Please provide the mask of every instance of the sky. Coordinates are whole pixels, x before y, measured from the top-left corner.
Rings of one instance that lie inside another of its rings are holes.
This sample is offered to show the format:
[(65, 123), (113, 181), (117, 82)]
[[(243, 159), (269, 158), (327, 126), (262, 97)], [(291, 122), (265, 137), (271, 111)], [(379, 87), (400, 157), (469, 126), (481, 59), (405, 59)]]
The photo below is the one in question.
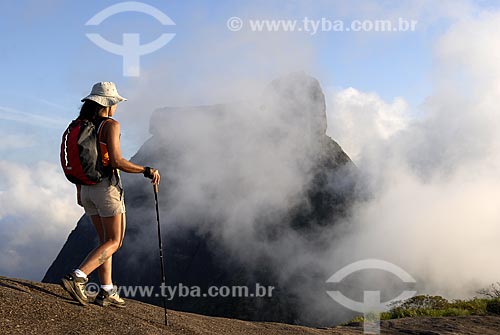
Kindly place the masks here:
[[(275, 77), (302, 70), (318, 79), (326, 95), (329, 136), (336, 140), (364, 173), (375, 194), (374, 200), (360, 205), (346, 234), (345, 245), (359, 245), (357, 253), (345, 256), (347, 248), (331, 250), (340, 263), (375, 256), (399, 263), (427, 284), (422, 286), (430, 292), (468, 295), (478, 286), (496, 281), (500, 275), (463, 252), (460, 247), (465, 240), (472, 246), (482, 246), (480, 254), (486, 265), (499, 250), (488, 238), (500, 233), (495, 224), (500, 217), (493, 199), (498, 198), (495, 186), (500, 184), (493, 172), (500, 162), (495, 151), (498, 147), (496, 102), (500, 94), (497, 27), (499, 22), (500, 3), (495, 1), (325, 1), (143, 1), (134, 3), (135, 8), (154, 8), (169, 17), (175, 24), (163, 25), (155, 18), (140, 12), (122, 12), (109, 17), (97, 25), (85, 25), (91, 18), (109, 6), (126, 3), (118, 1), (25, 1), (0, 2), (2, 42), (0, 57), (0, 243), (0, 275), (40, 280), (83, 212), (75, 203), (74, 186), (65, 180), (59, 165), (60, 138), (67, 124), (78, 115), (81, 98), (88, 94), (94, 82), (113, 81), (128, 101), (120, 104), (115, 118), (121, 122), (123, 156), (130, 158), (149, 137), (149, 118), (155, 109), (167, 106), (187, 106), (230, 102), (250, 99)], [(417, 22), (414, 31), (383, 32), (369, 31), (251, 31), (251, 20), (341, 21), (348, 25), (355, 20), (390, 20), (395, 23), (400, 19)], [(102, 49), (86, 36), (95, 32), (113, 43), (122, 43), (122, 33), (140, 34), (140, 44), (149, 43), (165, 33), (175, 35), (164, 47), (140, 57), (139, 76), (124, 75), (123, 57)], [(413, 231), (413, 237), (426, 236), (432, 231), (429, 249), (442, 247), (441, 241), (454, 231), (448, 250), (436, 255), (422, 250), (416, 241), (400, 231)], [(442, 278), (453, 278), (464, 266), (486, 274), (481, 278), (463, 274), (456, 285), (440, 285)], [(392, 231), (390, 241), (382, 246), (366, 242), (379, 237), (380, 231)], [(240, 17), (243, 28), (233, 32), (227, 20)], [(478, 230), (476, 213), (480, 213), (486, 228)], [(456, 256), (464, 261), (450, 265), (449, 259)], [(403, 248), (406, 256), (394, 257)], [(403, 220), (409, 226), (398, 226)]]
[[(175, 26), (164, 26), (144, 13), (128, 12), (117, 14), (107, 19), (98, 26), (86, 26), (86, 22), (102, 9), (119, 2), (113, 1), (99, 1), (81, 2), (53, 0), (44, 2), (36, 1), (1, 2), (2, 19), (0, 29), (4, 32), (0, 65), (5, 84), (0, 93), (2, 112), (2, 132), (15, 143), (20, 130), (31, 134), (24, 142), (22, 151), (1, 149), (4, 158), (32, 163), (43, 157), (52, 157), (58, 152), (54, 135), (78, 112), (79, 100), (88, 93), (93, 82), (108, 80), (116, 82), (124, 96), (130, 95), (142, 81), (148, 80), (149, 72), (160, 62), (167, 62), (167, 70), (174, 74), (182, 73), (182, 78), (175, 78), (181, 86), (197, 81), (212, 71), (222, 70), (229, 79), (248, 75), (239, 62), (224, 72), (216, 52), (223, 51), (239, 57), (240, 48), (253, 48), (239, 43), (253, 43), (260, 33), (255, 33), (248, 39), (248, 31), (230, 32), (225, 24), (228, 18), (236, 16), (246, 19), (315, 19), (346, 20), (370, 18), (383, 19), (394, 16), (398, 9), (387, 7), (388, 15), (384, 16), (385, 2), (356, 2), (352, 9), (348, 1), (303, 1), (277, 2), (261, 1), (241, 2), (219, 1), (215, 7), (212, 1), (150, 1), (146, 3), (164, 12), (175, 22)], [(449, 18), (443, 17), (432, 23), (431, 27), (417, 26), (417, 31), (409, 33), (347, 33), (319, 32), (312, 36), (305, 33), (276, 33), (274, 38), (285, 40), (292, 39), (314, 50), (305, 69), (320, 78), (324, 87), (355, 87), (364, 91), (374, 91), (387, 101), (402, 95), (416, 107), (429, 93), (430, 79), (427, 75), (431, 67), (431, 48), (436, 31)], [(121, 56), (111, 54), (92, 43), (85, 35), (92, 32), (100, 32), (105, 39), (118, 43), (123, 32), (140, 33), (142, 42), (152, 41), (165, 32), (177, 34), (166, 46), (151, 54), (141, 57), (142, 77), (123, 77)], [(132, 156), (146, 135), (137, 130), (124, 127), (124, 131), (134, 132), (133, 137), (124, 137), (125, 153)], [(35, 128), (22, 112), (50, 119)], [(124, 106), (124, 113), (145, 115), (146, 121), (151, 110), (132, 110)], [(199, 103), (217, 102), (216, 98), (199, 95)], [(210, 40), (212, 45), (193, 46), (190, 41)], [(250, 58), (240, 62), (258, 62), (258, 67), (265, 67), (265, 60)], [(187, 103), (183, 101), (163, 100), (157, 106)], [(401, 86), (401, 77), (411, 78), (411, 82)], [(288, 54), (283, 57), (293, 58), (296, 54)], [(305, 66), (297, 63), (297, 71)], [(137, 104), (146, 103), (138, 99), (134, 99)], [(192, 103), (192, 97), (186, 97), (187, 102)], [(231, 43), (228, 50), (222, 49)], [(274, 76), (271, 69), (268, 76)]]
[[(6, 83), (0, 93), (2, 113), (4, 119), (14, 118), (13, 111), (22, 113), (1, 127), (9, 138), (16, 139), (16, 129), (24, 129), (44, 139), (23, 153), (2, 151), (7, 158), (31, 162), (55, 153), (48, 137), (78, 113), (79, 101), (90, 89), (92, 83), (108, 79), (117, 83), (125, 96), (150, 75), (147, 71), (153, 69), (158, 63), (168, 61), (167, 69), (175, 74), (182, 73), (182, 79), (177, 77), (177, 82), (185, 84), (193, 82), (224, 65), (218, 62), (217, 49), (239, 57), (239, 49), (252, 46), (237, 46), (260, 36), (258, 32), (248, 40), (248, 31), (232, 32), (226, 26), (227, 19), (236, 16), (246, 19), (319, 19), (340, 20), (393, 18), (400, 11), (404, 13), (406, 8), (392, 8), (384, 2), (355, 2), (353, 7), (348, 1), (231, 2), (218, 1), (215, 7), (211, 1), (154, 1), (144, 2), (162, 11), (172, 19), (175, 25), (164, 26), (144, 13), (130, 12), (119, 13), (105, 20), (98, 26), (89, 26), (85, 23), (101, 10), (119, 2), (107, 1), (79, 2), (52, 0), (43, 2), (37, 1), (1, 2), (2, 17), (0, 28), (4, 33), (0, 67)], [(432, 44), (437, 34), (452, 19), (444, 16), (421, 21), (415, 32), (395, 33), (352, 33), (319, 32), (313, 35), (306, 33), (275, 33), (275, 37), (284, 41), (290, 38), (315, 50), (306, 69), (320, 78), (324, 87), (355, 87), (363, 91), (374, 91), (386, 101), (402, 95), (416, 108), (429, 93), (432, 82), (428, 75), (432, 66), (431, 55)], [(119, 42), (123, 32), (141, 33), (140, 41), (151, 42), (164, 32), (175, 33), (175, 37), (166, 46), (151, 54), (141, 57), (142, 77), (123, 77), (121, 56), (112, 54), (98, 47), (87, 38), (86, 34), (96, 32), (115, 43)], [(51, 119), (43, 124), (50, 129), (41, 134), (39, 129), (28, 128), (31, 121), (23, 121), (24, 112)], [(137, 131), (128, 129), (136, 135), (125, 146), (125, 153), (132, 155), (143, 138)], [(230, 78), (246, 76), (245, 68), (237, 62), (235, 68), (228, 68), (224, 74)], [(123, 113), (138, 114), (149, 115), (150, 110), (127, 110)], [(201, 44), (195, 47), (189, 41), (210, 40), (212, 45)], [(200, 103), (211, 103), (215, 98), (199, 95)], [(161, 101), (165, 106), (185, 101)], [(401, 77), (412, 78), (407, 84), (401, 85)], [(422, 16), (428, 13), (429, 8), (421, 7)], [(224, 50), (226, 43), (232, 43), (230, 49)], [(297, 64), (297, 70), (304, 68), (304, 64)], [(291, 58), (296, 55), (288, 54), (284, 57)], [(408, 11), (407, 19), (413, 19)], [(135, 98), (136, 103), (145, 103)], [(248, 59), (249, 62), (263, 60)]]

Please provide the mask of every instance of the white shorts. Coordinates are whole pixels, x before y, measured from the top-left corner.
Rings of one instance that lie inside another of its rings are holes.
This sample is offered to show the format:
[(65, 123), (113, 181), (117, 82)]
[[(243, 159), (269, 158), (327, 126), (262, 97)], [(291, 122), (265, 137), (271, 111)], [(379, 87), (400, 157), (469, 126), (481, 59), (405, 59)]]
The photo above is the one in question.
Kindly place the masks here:
[(94, 185), (81, 185), (81, 201), (86, 214), (90, 216), (94, 215), (98, 215), (101, 217), (110, 217), (125, 213), (124, 192), (121, 183), (117, 183), (109, 178), (107, 178)]

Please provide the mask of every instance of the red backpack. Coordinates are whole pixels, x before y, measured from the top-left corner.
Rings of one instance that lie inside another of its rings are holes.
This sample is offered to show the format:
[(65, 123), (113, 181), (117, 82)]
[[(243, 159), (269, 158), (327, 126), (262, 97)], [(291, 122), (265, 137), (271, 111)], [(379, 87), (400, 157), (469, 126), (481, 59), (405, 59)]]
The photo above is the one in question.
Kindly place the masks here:
[(68, 180), (75, 184), (92, 185), (101, 181), (105, 178), (111, 176), (111, 170), (103, 166), (99, 143), (101, 136), (103, 126), (109, 119), (100, 120), (98, 128), (92, 121), (76, 119), (67, 128), (62, 137), (60, 156), (61, 164), (64, 172)]

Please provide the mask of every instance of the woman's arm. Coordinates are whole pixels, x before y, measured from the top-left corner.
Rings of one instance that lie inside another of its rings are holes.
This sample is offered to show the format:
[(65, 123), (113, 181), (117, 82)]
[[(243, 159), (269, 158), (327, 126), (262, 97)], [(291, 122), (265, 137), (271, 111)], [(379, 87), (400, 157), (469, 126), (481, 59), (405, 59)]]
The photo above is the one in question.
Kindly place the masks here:
[[(121, 153), (120, 142), (120, 124), (116, 120), (112, 120), (106, 124), (107, 130), (106, 139), (107, 145), (110, 161), (111, 166), (124, 172), (133, 173), (144, 173), (146, 169), (145, 167), (133, 163), (122, 157)], [(157, 185), (160, 181), (160, 176), (157, 170), (152, 169), (152, 182)]]
[(107, 133), (106, 140), (110, 161), (111, 166), (120, 170), (124, 172), (133, 173), (142, 173), (145, 171), (145, 167), (135, 164), (129, 161), (122, 157), (120, 145), (120, 125), (116, 120), (112, 120), (107, 123)]

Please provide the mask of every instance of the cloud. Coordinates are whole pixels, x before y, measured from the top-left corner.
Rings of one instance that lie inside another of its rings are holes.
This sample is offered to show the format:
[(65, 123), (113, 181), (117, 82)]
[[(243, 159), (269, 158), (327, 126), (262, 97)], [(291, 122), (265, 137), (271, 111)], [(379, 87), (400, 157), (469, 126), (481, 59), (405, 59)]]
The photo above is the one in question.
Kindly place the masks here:
[(381, 141), (386, 141), (394, 135), (407, 127), (411, 119), (411, 115), (407, 103), (401, 98), (395, 98), (392, 103), (386, 103), (375, 93), (367, 93), (361, 92), (353, 88), (346, 89), (330, 93), (328, 97), (328, 135), (337, 140), (355, 161), (363, 155), (363, 151), (369, 143), (375, 144)]
[(67, 236), (79, 218), (82, 214), (82, 210), (76, 203), (75, 187), (65, 180), (58, 166), (47, 162), (39, 162), (30, 166), (2, 160), (0, 164), (0, 271), (1, 275), (40, 280), (62, 246)]
[[(475, 291), (499, 280), (500, 270), (496, 265), (500, 247), (498, 240), (500, 233), (500, 211), (497, 201), (500, 196), (500, 150), (500, 120), (497, 103), (500, 99), (500, 67), (497, 61), (500, 55), (500, 47), (492, 42), (497, 36), (496, 30), (500, 23), (500, 12), (482, 14), (474, 18), (467, 17), (454, 25), (436, 42), (434, 74), (435, 90), (422, 107), (423, 115), (410, 119), (397, 117), (405, 110), (404, 103), (385, 103), (371, 95), (349, 90), (336, 93), (331, 97), (334, 107), (330, 112), (339, 125), (331, 128), (342, 136), (346, 144), (361, 154), (357, 164), (371, 187), (371, 199), (359, 203), (338, 245), (331, 250), (331, 257), (344, 263), (365, 258), (379, 258), (396, 263), (417, 278), (420, 293), (436, 293), (455, 298), (474, 295)], [(390, 110), (389, 124), (397, 125), (384, 133), (377, 125), (380, 117), (376, 110)], [(342, 125), (346, 125), (350, 133), (341, 131)]]
[(2, 134), (2, 140), (0, 143), (0, 151), (5, 151), (15, 149), (20, 149), (33, 147), (36, 143), (34, 136), (30, 135), (20, 134)]
[(0, 120), (13, 121), (31, 125), (35, 125), (39, 127), (59, 129), (67, 123), (67, 121), (63, 119), (59, 118), (45, 116), (40, 114), (24, 112), (12, 108), (0, 106)]

